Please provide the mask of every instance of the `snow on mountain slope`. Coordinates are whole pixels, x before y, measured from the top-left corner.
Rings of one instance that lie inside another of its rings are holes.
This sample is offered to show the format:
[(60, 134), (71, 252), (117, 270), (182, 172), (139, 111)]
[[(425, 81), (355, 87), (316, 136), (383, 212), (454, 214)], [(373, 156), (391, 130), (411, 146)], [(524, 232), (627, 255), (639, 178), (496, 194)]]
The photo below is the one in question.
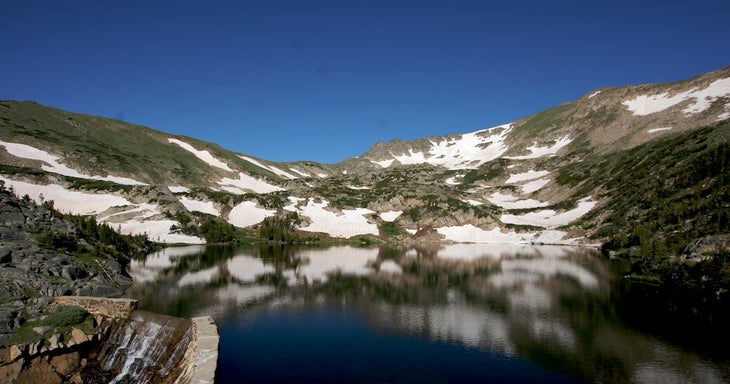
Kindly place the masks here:
[(216, 216), (220, 216), (220, 212), (215, 208), (213, 202), (209, 201), (203, 201), (192, 199), (188, 197), (183, 197), (179, 200), (183, 205), (184, 207), (190, 211), (195, 211), (199, 212), (206, 213)]
[(69, 190), (60, 185), (54, 184), (42, 185), (12, 180), (4, 177), (0, 177), (0, 181), (5, 182), (5, 188), (13, 190), (16, 195), (21, 196), (27, 195), (36, 202), (40, 203), (44, 201), (53, 201), (56, 209), (60, 211), (80, 215), (88, 215), (100, 213), (116, 206), (123, 206), (132, 205), (132, 203), (123, 197), (112, 195), (87, 193)]
[(4, 146), (7, 152), (15, 157), (32, 160), (40, 161), (44, 163), (41, 167), (42, 170), (67, 176), (88, 179), (108, 181), (120, 184), (131, 185), (146, 185), (148, 184), (132, 179), (123, 177), (109, 176), (104, 177), (87, 175), (70, 168), (62, 163), (60, 158), (40, 149), (24, 144), (0, 141), (0, 146)]
[(693, 101), (682, 112), (686, 114), (695, 114), (707, 110), (714, 101), (721, 97), (726, 97), (730, 96), (730, 78), (723, 78), (715, 81), (705, 88), (701, 89), (693, 89), (671, 95), (667, 92), (653, 95), (639, 95), (632, 99), (622, 102), (634, 115), (644, 116), (662, 111), (681, 103), (689, 100)]
[(309, 232), (319, 232), (326, 233), (334, 237), (348, 238), (360, 235), (372, 235), (377, 236), (379, 232), (377, 225), (368, 222), (364, 215), (375, 213), (374, 211), (362, 208), (352, 209), (344, 209), (339, 212), (335, 212), (324, 209), (329, 205), (329, 201), (316, 202), (314, 198), (309, 198), (306, 205), (300, 206), (296, 206), (301, 199), (293, 198), (289, 198), (293, 203), (283, 209), (290, 211), (297, 211), (300, 215), (308, 217), (312, 222), (307, 226), (298, 229)]
[(504, 158), (515, 160), (519, 160), (534, 159), (539, 158), (545, 156), (555, 156), (560, 149), (571, 143), (572, 139), (566, 135), (565, 137), (559, 138), (553, 145), (547, 146), (540, 146), (536, 143), (526, 148), (531, 153), (526, 155), (514, 156), (506, 157)]
[(473, 169), (483, 164), (499, 157), (507, 151), (507, 147), (504, 142), (511, 129), (512, 123), (470, 133), (443, 138), (442, 140), (429, 140), (430, 147), (427, 152), (418, 151), (411, 148), (407, 153), (395, 154), (391, 152), (386, 159), (370, 159), (371, 162), (385, 168), (390, 167), (396, 161), (403, 165), (426, 163), (445, 167), (449, 169)]
[(553, 228), (566, 225), (578, 219), (590, 211), (596, 205), (596, 201), (591, 201), (590, 197), (580, 200), (577, 207), (571, 210), (565, 212), (559, 213), (553, 210), (543, 210), (535, 212), (531, 212), (520, 215), (505, 214), (501, 216), (500, 220), (504, 223), (510, 224), (525, 225), (548, 228)]
[(263, 164), (260, 162), (247, 156), (239, 155), (238, 157), (251, 163), (257, 166), (270, 171), (280, 176), (290, 179), (298, 179), (298, 177), (292, 174), (273, 166)]
[(244, 201), (234, 207), (228, 215), (228, 222), (233, 225), (242, 228), (251, 226), (260, 223), (267, 217), (275, 215), (276, 211), (257, 207), (256, 203), (252, 201)]
[(230, 168), (228, 164), (214, 157), (209, 151), (205, 150), (197, 150), (191, 145), (183, 141), (176, 139), (172, 138), (168, 138), (168, 142), (175, 144), (179, 146), (189, 152), (202, 161), (211, 166), (230, 172), (234, 172), (234, 170)]
[(284, 190), (283, 188), (273, 185), (261, 180), (257, 179), (242, 172), (239, 172), (237, 180), (227, 177), (222, 178), (218, 183), (222, 189), (231, 193), (241, 195), (246, 193), (246, 191), (251, 191), (257, 193), (267, 193)]
[[(180, 224), (173, 220), (158, 220), (153, 218), (161, 214), (156, 204), (136, 204), (123, 197), (107, 193), (88, 193), (70, 190), (60, 185), (54, 184), (42, 185), (13, 180), (4, 177), (0, 177), (6, 188), (12, 189), (17, 196), (27, 195), (36, 202), (53, 201), (55, 209), (61, 212), (79, 215), (90, 215), (99, 216), (99, 221), (107, 223), (115, 229), (119, 229), (120, 233), (137, 235), (146, 234), (151, 240), (167, 243), (178, 243), (201, 244), (206, 242), (198, 237), (171, 233), (171, 226)], [(110, 210), (116, 210), (116, 213), (104, 214)]]

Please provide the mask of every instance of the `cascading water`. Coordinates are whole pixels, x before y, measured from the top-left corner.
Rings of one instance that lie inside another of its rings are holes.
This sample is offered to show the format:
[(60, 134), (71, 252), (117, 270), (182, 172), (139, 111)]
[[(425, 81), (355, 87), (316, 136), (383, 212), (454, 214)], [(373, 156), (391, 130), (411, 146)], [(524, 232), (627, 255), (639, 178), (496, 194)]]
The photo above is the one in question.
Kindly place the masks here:
[(100, 352), (99, 359), (102, 369), (106, 371), (118, 372), (117, 376), (109, 383), (115, 384), (123, 382), (138, 383), (162, 383), (173, 382), (181, 372), (181, 364), (192, 338), (192, 330), (191, 321), (183, 319), (141, 311), (134, 311), (129, 318), (122, 322), (112, 329)]

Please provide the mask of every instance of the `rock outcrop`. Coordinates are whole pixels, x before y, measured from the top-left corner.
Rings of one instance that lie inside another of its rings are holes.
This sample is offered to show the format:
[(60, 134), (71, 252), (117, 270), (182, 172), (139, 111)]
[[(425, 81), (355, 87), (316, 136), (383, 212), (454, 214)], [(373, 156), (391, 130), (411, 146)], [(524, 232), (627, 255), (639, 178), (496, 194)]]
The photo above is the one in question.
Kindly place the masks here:
[[(11, 337), (24, 322), (40, 315), (48, 306), (54, 296), (72, 295), (112, 297), (121, 295), (132, 282), (131, 277), (126, 273), (124, 257), (105, 253), (103, 249), (95, 248), (86, 241), (73, 223), (60, 217), (52, 210), (36, 204), (29, 199), (18, 198), (10, 191), (1, 188), (0, 195), (0, 347), (7, 344)], [(57, 239), (52, 245), (42, 243), (43, 238)], [(69, 248), (63, 248), (67, 242)]]

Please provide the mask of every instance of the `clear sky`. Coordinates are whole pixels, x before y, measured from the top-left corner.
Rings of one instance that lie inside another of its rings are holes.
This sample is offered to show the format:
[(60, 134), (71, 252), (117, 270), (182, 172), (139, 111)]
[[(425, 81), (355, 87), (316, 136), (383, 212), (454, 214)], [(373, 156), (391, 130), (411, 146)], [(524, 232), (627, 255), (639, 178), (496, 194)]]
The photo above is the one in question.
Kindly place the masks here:
[(680, 80), (730, 65), (730, 0), (663, 1), (543, 1), (319, 0), (272, 1), (69, 1), (5, 0), (0, 5), (0, 99), (29, 100), (71, 111), (115, 118), (167, 132), (214, 142), (225, 148), (273, 161), (309, 160), (332, 163), (363, 154), (374, 142), (470, 132), (515, 120), (577, 98), (599, 87)]

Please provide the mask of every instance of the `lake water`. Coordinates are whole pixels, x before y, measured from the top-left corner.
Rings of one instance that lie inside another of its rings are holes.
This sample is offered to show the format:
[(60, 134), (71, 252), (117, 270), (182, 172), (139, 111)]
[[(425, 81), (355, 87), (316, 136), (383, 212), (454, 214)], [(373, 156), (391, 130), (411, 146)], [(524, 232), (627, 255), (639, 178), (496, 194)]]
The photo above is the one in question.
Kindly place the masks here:
[(670, 300), (656, 300), (645, 290), (633, 287), (620, 277), (626, 266), (610, 261), (589, 250), (569, 247), (504, 245), (445, 245), (438, 249), (359, 248), (344, 246), (319, 249), (268, 247), (191, 247), (166, 249), (129, 266), (135, 282), (125, 295), (139, 300), (141, 309), (182, 317), (213, 315), (221, 335), (217, 383), (412, 383), (517, 382), (552, 383), (600, 382), (605, 383), (722, 383), (730, 379), (730, 360), (725, 339), (711, 326), (664, 309)]

